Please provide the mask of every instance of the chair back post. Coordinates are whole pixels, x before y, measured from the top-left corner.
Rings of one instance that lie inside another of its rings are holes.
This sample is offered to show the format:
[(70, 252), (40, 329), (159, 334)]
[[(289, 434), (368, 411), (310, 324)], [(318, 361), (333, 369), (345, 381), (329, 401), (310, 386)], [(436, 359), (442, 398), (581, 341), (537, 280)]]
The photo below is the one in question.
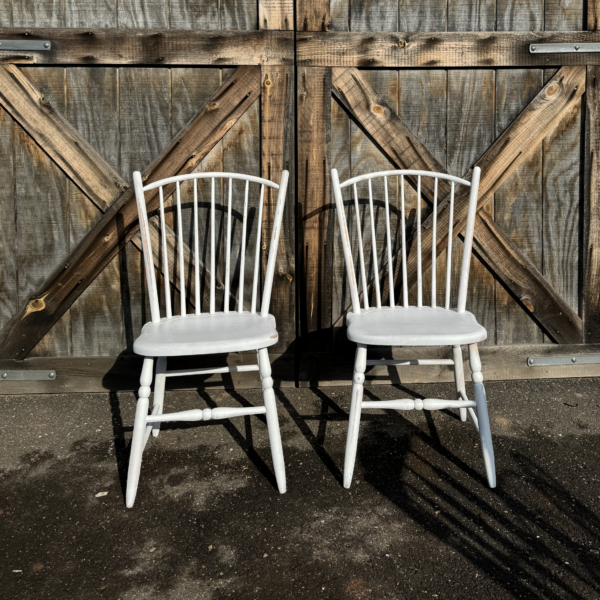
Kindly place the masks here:
[(270, 245), (269, 250), (265, 280), (261, 305), (261, 316), (268, 316), (269, 310), (277, 254), (287, 190), (289, 175), (289, 171), (285, 170), (282, 173), (280, 182)]
[(150, 238), (149, 227), (142, 177), (140, 171), (134, 171), (133, 176), (134, 188), (139, 218), (141, 239), (142, 243), (145, 271), (149, 295), (149, 299), (151, 314), (151, 320), (154, 324), (160, 322), (160, 313), (154, 267), (154, 263)]
[(461, 313), (465, 311), (472, 250), (474, 231), (475, 219), (477, 211), (478, 197), (478, 192), (480, 177), (480, 168), (476, 166), (473, 170), (471, 181), (470, 195), (466, 227), (465, 229), (463, 253), (460, 279), (458, 300), (457, 305), (457, 312)]
[[(343, 201), (337, 169), (332, 169), (331, 172), (332, 185), (336, 206), (344, 257), (346, 265), (346, 270), (349, 282), (353, 312), (359, 314), (361, 311), (357, 285), (354, 268), (350, 243), (346, 219), (344, 212)], [(362, 293), (366, 294), (368, 290), (364, 289)]]

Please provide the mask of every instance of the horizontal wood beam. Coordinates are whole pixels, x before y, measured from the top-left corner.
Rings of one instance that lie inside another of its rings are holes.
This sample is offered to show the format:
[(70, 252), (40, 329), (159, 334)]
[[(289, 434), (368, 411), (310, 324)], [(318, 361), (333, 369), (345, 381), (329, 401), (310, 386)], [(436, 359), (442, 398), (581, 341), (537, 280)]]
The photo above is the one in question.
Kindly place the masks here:
[(127, 183), (67, 120), (43, 95), (19, 69), (12, 65), (2, 65), (0, 69), (0, 103), (8, 112), (96, 206), (104, 212), (129, 187)]
[[(15, 395), (31, 394), (86, 393), (114, 391), (136, 391), (139, 387), (139, 374), (142, 367), (143, 357), (132, 355), (115, 357), (32, 357), (22, 361), (0, 359), (0, 373), (4, 370), (54, 370), (57, 377), (53, 380), (21, 380), (5, 381), (0, 378), (0, 394)], [(260, 379), (257, 372), (239, 372), (233, 373), (186, 377), (167, 377), (167, 389), (189, 390), (208, 389), (260, 389)], [(168, 360), (168, 370), (230, 366), (256, 365), (256, 353), (230, 353), (232, 354), (194, 357), (176, 357)], [(269, 354), (275, 388), (295, 387), (295, 356), (291, 354)]]
[[(505, 287), (527, 307), (528, 312), (558, 343), (580, 343), (583, 335), (581, 319), (552, 287), (535, 266), (514, 244), (492, 220), (479, 213), (476, 220), (474, 248)], [(532, 149), (546, 136), (585, 90), (585, 69), (581, 67), (568, 67), (560, 70), (554, 77), (494, 143), (477, 163), (482, 169), (480, 188), (479, 208), (509, 177)], [(342, 104), (397, 168), (421, 169), (439, 172), (448, 172), (374, 90), (357, 69), (333, 68), (333, 85)], [(457, 235), (465, 228), (469, 194), (463, 189), (456, 193), (453, 234)], [(448, 203), (443, 201), (438, 212), (437, 256), (447, 247), (449, 218)], [(423, 271), (431, 264), (432, 218), (423, 223), (422, 237), (423, 251)], [(416, 283), (417, 270), (416, 251), (411, 251), (407, 263), (410, 286)], [(431, 181), (423, 180), (423, 195), (431, 201), (433, 192)], [(440, 186), (440, 195), (447, 193), (447, 187)], [(397, 271), (401, 260), (396, 260)], [(387, 292), (387, 279), (383, 289)]]
[(533, 43), (584, 42), (600, 42), (600, 32), (584, 31), (558, 32), (440, 32), (399, 33), (379, 32), (323, 32), (316, 31), (297, 33), (297, 65), (305, 66), (422, 68), (541, 67), (569, 65), (600, 65), (600, 53), (530, 54), (529, 45)]
[(213, 30), (82, 28), (5, 28), (0, 28), (0, 39), (21, 40), (47, 40), (51, 42), (51, 50), (34, 52), (28, 51), (0, 51), (0, 63), (52, 65), (145, 65), (156, 66), (186, 65), (203, 66), (272, 65), (294, 65), (294, 32), (288, 31), (250, 30)]
[[(23, 359), (27, 355), (139, 229), (137, 211), (133, 190), (129, 189), (116, 201), (70, 254), (0, 331), (0, 358)], [(196, 117), (174, 138), (169, 146), (143, 173), (144, 181), (148, 183), (178, 173), (189, 173), (200, 163), (260, 95), (260, 68), (251, 66), (239, 67), (209, 100)], [(158, 189), (145, 194), (149, 213), (158, 207)], [(166, 187), (165, 197), (173, 191)]]
[[(545, 344), (536, 345), (480, 346), (479, 349), (485, 381), (503, 380), (600, 377), (600, 364), (574, 364), (555, 366), (529, 367), (526, 362), (528, 357), (550, 356), (578, 356), (600, 353), (600, 344), (567, 344), (563, 345)], [(352, 382), (352, 357), (321, 353), (304, 355), (300, 368), (300, 387), (349, 386)], [(453, 367), (444, 365), (434, 366), (377, 366), (369, 367), (365, 375), (365, 386), (398, 384), (454, 382)], [(393, 348), (389, 354), (378, 354), (377, 349), (370, 351), (369, 356), (385, 358), (406, 359), (427, 359), (452, 358), (451, 348), (422, 347), (410, 348)], [(463, 350), (464, 372), (468, 381), (470, 373), (466, 346)]]

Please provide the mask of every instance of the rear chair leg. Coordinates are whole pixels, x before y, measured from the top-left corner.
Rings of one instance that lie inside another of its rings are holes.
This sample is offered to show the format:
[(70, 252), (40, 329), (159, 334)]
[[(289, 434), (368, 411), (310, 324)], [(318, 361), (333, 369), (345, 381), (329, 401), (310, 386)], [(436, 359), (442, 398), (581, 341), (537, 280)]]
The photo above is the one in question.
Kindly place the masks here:
[[(156, 371), (154, 387), (153, 402), (153, 409), (152, 413), (155, 415), (159, 415), (163, 414), (164, 397), (166, 380), (167, 361), (166, 357), (158, 357), (156, 364)], [(152, 432), (153, 437), (158, 437), (160, 430), (160, 422), (153, 423)]]
[(345, 488), (349, 488), (351, 485), (356, 456), (363, 394), (364, 386), (367, 355), (367, 347), (359, 344), (356, 351), (351, 398), (351, 402), (345, 456), (344, 465), (343, 484)]
[(279, 491), (282, 494), (286, 492), (286, 483), (285, 468), (281, 438), (275, 396), (273, 389), (273, 380), (271, 376), (271, 367), (267, 349), (263, 347), (258, 353), (259, 372), (263, 391), (264, 404), (266, 409), (266, 416), (273, 463), (276, 479)]
[(477, 346), (477, 344), (469, 344), (469, 353), (470, 365), (474, 387), (474, 399), (476, 403), (479, 431), (483, 457), (489, 485), (492, 489), (496, 487), (496, 479), (494, 453), (490, 426), (489, 421), (485, 389), (483, 383), (483, 376), (481, 372), (481, 362)]
[(146, 428), (151, 426), (146, 424), (146, 419), (148, 415), (149, 399), (150, 398), (154, 359), (150, 358), (145, 358), (140, 379), (139, 398), (137, 403), (131, 447), (126, 492), (126, 507), (132, 508), (135, 501), (138, 485), (141, 467), (143, 450), (147, 439), (146, 434)]
[[(462, 351), (460, 346), (454, 346), (453, 350), (454, 372), (455, 384), (457, 395), (457, 399), (463, 399), (460, 393), (461, 391), (466, 395), (466, 389), (465, 384)], [(461, 422), (465, 422), (467, 419), (467, 408), (459, 408)]]

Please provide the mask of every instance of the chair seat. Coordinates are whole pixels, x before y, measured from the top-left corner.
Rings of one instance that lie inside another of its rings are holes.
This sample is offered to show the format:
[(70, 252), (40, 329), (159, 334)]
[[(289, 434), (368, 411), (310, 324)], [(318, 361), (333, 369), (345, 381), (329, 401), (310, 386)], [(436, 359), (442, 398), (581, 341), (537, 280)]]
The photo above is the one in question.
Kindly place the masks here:
[(486, 339), (488, 333), (476, 320), (473, 314), (469, 312), (459, 313), (452, 309), (425, 307), (420, 308), (414, 307), (383, 307), (379, 309), (368, 309), (358, 314), (350, 312), (347, 317), (347, 335), (349, 340), (361, 344), (383, 346), (430, 346), (465, 345), (480, 342)]
[(145, 324), (140, 335), (134, 343), (133, 349), (136, 354), (149, 357), (161, 357), (212, 354), (256, 350), (274, 345), (279, 340), (274, 315), (263, 317), (256, 313), (219, 312), (214, 314), (204, 313), (198, 315), (176, 316), (169, 319), (164, 318), (158, 323), (149, 322)]

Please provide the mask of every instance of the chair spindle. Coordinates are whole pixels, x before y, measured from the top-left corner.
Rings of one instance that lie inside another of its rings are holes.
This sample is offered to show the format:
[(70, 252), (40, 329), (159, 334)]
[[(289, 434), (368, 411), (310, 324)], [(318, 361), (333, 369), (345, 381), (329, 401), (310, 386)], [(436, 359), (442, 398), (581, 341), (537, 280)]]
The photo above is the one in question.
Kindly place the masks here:
[(373, 269), (376, 294), (376, 304), (377, 308), (381, 308), (381, 299), (379, 279), (379, 273), (377, 255), (376, 234), (376, 230), (374, 217), (373, 200), (371, 179), (368, 179), (369, 202), (370, 212), (371, 237)]
[(264, 183), (261, 187), (260, 191), (259, 210), (257, 226), (257, 237), (255, 255), (254, 274), (253, 281), (251, 305), (251, 313), (256, 313), (256, 307), (258, 288), (258, 283), (260, 268), (262, 221), (264, 193)]
[(177, 229), (178, 231), (178, 246), (179, 260), (180, 282), (180, 312), (181, 316), (186, 316), (186, 295), (185, 284), (184, 261), (184, 256), (182, 222), (181, 200), (180, 187), (180, 182), (177, 180), (176, 187), (177, 217), (178, 223)]
[(195, 314), (197, 315), (201, 314), (201, 309), (200, 290), (201, 286), (200, 282), (199, 263), (199, 239), (198, 222), (199, 218), (198, 211), (198, 196), (197, 179), (194, 179), (194, 266), (195, 288)]
[(210, 225), (210, 242), (211, 246), (210, 273), (210, 313), (214, 315), (215, 309), (215, 234), (215, 178), (211, 176), (211, 202)]
[(386, 222), (387, 242), (388, 275), (389, 283), (389, 299), (390, 307), (395, 307), (395, 302), (394, 291), (393, 272), (392, 249), (389, 207), (388, 186), (387, 177), (384, 177), (385, 203)]
[(438, 180), (437, 176), (434, 180), (434, 191), (433, 214), (432, 243), (432, 259), (431, 268), (432, 272), (431, 277), (431, 306), (436, 308), (436, 243), (437, 221), (437, 207), (438, 185)]
[(453, 217), (454, 205), (455, 183), (451, 182), (449, 217), (449, 228), (447, 252), (446, 269), (445, 301), (445, 308), (450, 309), (451, 283), (452, 255), (453, 235), (452, 237), (453, 229)]
[(354, 183), (354, 192), (355, 214), (357, 229), (359, 256), (362, 287), (364, 308), (367, 309), (369, 308), (368, 292), (363, 248), (362, 235), (362, 228), (360, 220), (357, 186)]
[(170, 292), (170, 282), (168, 253), (167, 249), (166, 228), (164, 209), (164, 205), (163, 186), (159, 186), (160, 211), (161, 229), (163, 261), (163, 271), (166, 317), (168, 318), (172, 317), (172, 312)]
[(228, 202), (227, 225), (226, 250), (226, 259), (225, 280), (224, 303), (224, 312), (229, 313), (230, 278), (230, 265), (231, 243), (231, 225), (232, 203), (232, 179), (229, 177)]
[(248, 197), (249, 189), (249, 181), (246, 181), (242, 226), (242, 240), (240, 252), (240, 275), (239, 280), (238, 303), (238, 312), (242, 314), (243, 310), (244, 284), (245, 264), (246, 237)]
[(423, 305), (422, 292), (422, 268), (421, 245), (421, 175), (418, 176), (417, 191), (417, 267), (417, 276), (418, 290), (417, 305), (420, 309)]
[(401, 227), (402, 245), (402, 279), (403, 301), (403, 305), (406, 309), (409, 306), (408, 301), (407, 268), (406, 245), (406, 230), (405, 207), (405, 188), (404, 175), (401, 175), (401, 217), (402, 223)]

